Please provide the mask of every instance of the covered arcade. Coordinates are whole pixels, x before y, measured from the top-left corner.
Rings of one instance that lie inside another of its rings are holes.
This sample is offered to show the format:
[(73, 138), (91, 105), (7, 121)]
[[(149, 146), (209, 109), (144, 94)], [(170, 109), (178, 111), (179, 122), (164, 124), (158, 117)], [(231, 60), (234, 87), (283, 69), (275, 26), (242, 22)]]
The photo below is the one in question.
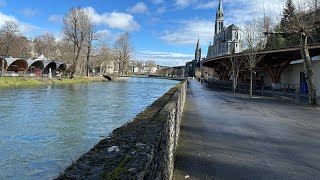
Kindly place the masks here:
[[(287, 48), (283, 49), (271, 50), (257, 52), (257, 56), (260, 56), (261, 59), (257, 65), (256, 70), (264, 73), (269, 75), (271, 83), (280, 83), (281, 77), (282, 72), (289, 66), (289, 64), (300, 59), (302, 59), (301, 55), (300, 48)], [(211, 58), (204, 59), (202, 62), (202, 66), (213, 68), (217, 74), (220, 80), (226, 81), (230, 79), (230, 73), (231, 67), (230, 58), (237, 58), (245, 61), (248, 57), (249, 53), (238, 53), (233, 55), (220, 56)], [(320, 55), (320, 44), (309, 46), (309, 52), (311, 57)], [(245, 79), (245, 74), (243, 73), (241, 78)], [(261, 79), (262, 81), (265, 79)]]

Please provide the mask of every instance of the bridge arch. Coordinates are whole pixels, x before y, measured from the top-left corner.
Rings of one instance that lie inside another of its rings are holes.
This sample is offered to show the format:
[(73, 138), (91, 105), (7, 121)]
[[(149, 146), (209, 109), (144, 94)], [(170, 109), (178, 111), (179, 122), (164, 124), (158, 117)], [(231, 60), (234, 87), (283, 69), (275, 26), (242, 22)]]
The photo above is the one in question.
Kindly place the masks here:
[(5, 58), (7, 64), (7, 68), (5, 69), (7, 73), (9, 70), (9, 72), (21, 74), (25, 74), (28, 68), (28, 64), (26, 59), (17, 58), (13, 58), (12, 57), (8, 58)]
[(66, 70), (67, 72), (68, 66), (66, 63), (58, 62), (57, 62), (57, 71), (61, 74), (65, 74)]
[(42, 60), (27, 60), (28, 64), (28, 68), (27, 72), (29, 73), (33, 73), (37, 71), (39, 71), (41, 74), (44, 68), (44, 64)]
[(44, 62), (44, 67), (43, 74), (49, 74), (49, 69), (51, 68), (52, 75), (53, 74), (55, 74), (55, 72), (57, 69), (57, 63), (53, 61), (44, 61), (43, 64)]

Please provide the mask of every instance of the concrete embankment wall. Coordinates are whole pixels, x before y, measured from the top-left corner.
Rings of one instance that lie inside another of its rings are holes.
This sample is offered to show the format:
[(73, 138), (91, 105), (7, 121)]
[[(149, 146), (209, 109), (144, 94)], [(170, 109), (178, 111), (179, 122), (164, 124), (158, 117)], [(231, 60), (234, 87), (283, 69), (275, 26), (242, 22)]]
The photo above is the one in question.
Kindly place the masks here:
[(68, 167), (57, 179), (153, 179), (172, 179), (174, 163), (180, 127), (181, 118), (185, 100), (187, 84), (185, 80), (170, 90), (141, 113), (131, 122), (113, 131), (109, 137), (101, 141), (93, 148), (88, 152), (80, 157), (77, 161)]

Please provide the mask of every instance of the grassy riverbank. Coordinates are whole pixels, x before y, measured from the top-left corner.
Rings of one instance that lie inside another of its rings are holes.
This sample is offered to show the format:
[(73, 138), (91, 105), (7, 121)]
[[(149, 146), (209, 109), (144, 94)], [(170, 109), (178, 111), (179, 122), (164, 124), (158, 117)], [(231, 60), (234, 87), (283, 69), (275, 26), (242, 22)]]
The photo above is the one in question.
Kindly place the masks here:
[(3, 77), (5, 78), (0, 78), (0, 87), (6, 87), (25, 86), (32, 86), (48, 84), (62, 84), (81, 83), (95, 82), (104, 81), (109, 81), (103, 77), (82, 77), (70, 79), (68, 78), (57, 79), (53, 78), (52, 79), (46, 78), (15, 78)]

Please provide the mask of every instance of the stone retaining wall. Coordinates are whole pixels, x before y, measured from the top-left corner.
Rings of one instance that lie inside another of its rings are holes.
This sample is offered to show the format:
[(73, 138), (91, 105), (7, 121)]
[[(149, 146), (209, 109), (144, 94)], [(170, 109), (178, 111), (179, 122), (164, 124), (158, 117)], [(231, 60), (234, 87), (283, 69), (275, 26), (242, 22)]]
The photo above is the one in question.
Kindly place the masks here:
[(141, 113), (131, 122), (119, 128), (115, 129), (109, 137), (101, 141), (93, 148), (88, 152), (80, 157), (77, 161), (68, 167), (57, 179), (153, 179), (172, 179), (173, 170), (181, 119), (185, 100), (187, 84), (185, 80), (170, 90)]

